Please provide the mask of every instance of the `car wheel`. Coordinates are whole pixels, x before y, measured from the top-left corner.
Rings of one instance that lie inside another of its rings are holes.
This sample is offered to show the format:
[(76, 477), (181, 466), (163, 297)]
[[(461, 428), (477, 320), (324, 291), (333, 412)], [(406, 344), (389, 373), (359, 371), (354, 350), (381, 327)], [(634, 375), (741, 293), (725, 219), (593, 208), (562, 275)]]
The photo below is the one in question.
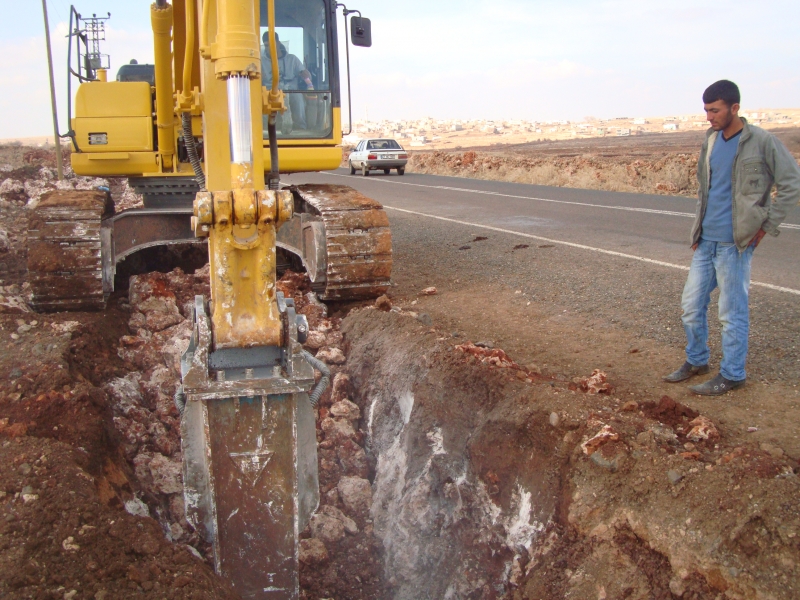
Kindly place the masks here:
[(350, 175), (355, 175), (356, 171), (356, 170), (351, 161), (349, 161), (349, 171)]
[(365, 163), (364, 165), (363, 163), (361, 170), (361, 174), (365, 177), (369, 175), (369, 170)]
[(389, 176), (391, 169), (386, 168), (388, 169), (384, 169), (384, 173)]
[(404, 175), (405, 171), (405, 169), (404, 167), (400, 167), (396, 169), (398, 170), (397, 171), (398, 175)]

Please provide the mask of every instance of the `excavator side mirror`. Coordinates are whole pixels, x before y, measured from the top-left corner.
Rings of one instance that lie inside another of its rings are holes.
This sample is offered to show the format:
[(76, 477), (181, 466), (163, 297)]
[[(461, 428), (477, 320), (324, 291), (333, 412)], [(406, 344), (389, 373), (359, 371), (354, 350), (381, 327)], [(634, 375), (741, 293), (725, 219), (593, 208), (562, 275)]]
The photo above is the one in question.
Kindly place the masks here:
[(351, 41), (354, 46), (371, 47), (372, 43), (371, 34), (371, 23), (369, 19), (358, 16), (353, 16), (351, 19)]

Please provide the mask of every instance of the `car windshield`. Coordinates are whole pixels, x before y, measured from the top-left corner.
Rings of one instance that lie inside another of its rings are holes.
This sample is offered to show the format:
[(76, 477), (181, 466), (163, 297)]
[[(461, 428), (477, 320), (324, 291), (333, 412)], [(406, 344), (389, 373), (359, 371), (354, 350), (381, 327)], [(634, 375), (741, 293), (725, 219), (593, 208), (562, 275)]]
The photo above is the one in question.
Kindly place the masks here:
[(392, 139), (387, 139), (383, 140), (372, 140), (368, 142), (367, 150), (399, 150), (403, 148), (399, 145), (396, 141)]
[[(332, 130), (332, 102), (329, 57), (328, 28), (324, 0), (275, 0), (275, 11), (279, 88), (284, 91), (287, 110), (278, 116), (278, 136), (282, 138), (319, 138), (329, 136)], [(272, 63), (268, 41), (267, 13), (266, 0), (261, 0), (261, 61), (263, 85), (269, 89), (272, 84)], [(267, 139), (267, 116), (263, 121), (264, 139)]]

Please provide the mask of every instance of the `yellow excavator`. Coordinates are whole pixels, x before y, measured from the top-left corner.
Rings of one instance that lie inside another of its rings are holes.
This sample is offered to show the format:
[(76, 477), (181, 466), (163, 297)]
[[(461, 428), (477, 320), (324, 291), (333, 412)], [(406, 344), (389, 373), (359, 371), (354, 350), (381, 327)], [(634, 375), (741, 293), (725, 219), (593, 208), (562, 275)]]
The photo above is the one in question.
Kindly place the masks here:
[[(43, 311), (100, 309), (106, 304), (119, 262), (144, 248), (167, 244), (208, 243), (211, 295), (194, 299), (192, 340), (182, 359), (182, 380), (175, 400), (181, 411), (186, 517), (212, 546), (216, 571), (228, 578), (243, 598), (298, 598), (298, 537), (319, 502), (314, 407), (327, 382), (326, 367), (302, 349), (309, 323), (276, 288), (276, 261), (287, 256), (305, 268), (315, 290), (323, 300), (370, 298), (387, 291), (392, 266), (390, 225), (381, 205), (344, 186), (281, 186), (279, 174), (330, 169), (340, 166), (342, 133), (337, 14), (342, 7), (346, 35), (354, 45), (371, 46), (370, 20), (331, 0), (156, 0), (150, 8), (154, 49), (154, 65), (126, 64), (110, 82), (107, 61), (98, 49), (98, 18), (84, 19), (72, 8), (70, 58), (74, 44), (78, 64), (70, 72), (81, 81), (70, 107), (71, 168), (79, 175), (129, 178), (130, 185), (142, 194), (145, 207), (115, 212), (107, 191), (56, 191), (43, 198), (30, 217), (28, 259), (33, 307)], [(316, 384), (314, 368), (324, 373)]]

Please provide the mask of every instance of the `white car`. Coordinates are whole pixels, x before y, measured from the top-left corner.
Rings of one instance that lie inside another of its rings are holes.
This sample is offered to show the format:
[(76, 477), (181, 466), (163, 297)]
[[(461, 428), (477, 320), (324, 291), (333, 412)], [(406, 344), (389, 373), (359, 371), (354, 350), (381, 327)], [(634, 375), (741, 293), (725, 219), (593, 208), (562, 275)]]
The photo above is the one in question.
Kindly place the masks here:
[(408, 158), (408, 154), (395, 139), (363, 139), (351, 153), (349, 159), (349, 171), (351, 175), (355, 174), (357, 169), (360, 170), (362, 176), (367, 176), (370, 170), (382, 170), (388, 175), (392, 169), (396, 169), (399, 176), (403, 175)]

